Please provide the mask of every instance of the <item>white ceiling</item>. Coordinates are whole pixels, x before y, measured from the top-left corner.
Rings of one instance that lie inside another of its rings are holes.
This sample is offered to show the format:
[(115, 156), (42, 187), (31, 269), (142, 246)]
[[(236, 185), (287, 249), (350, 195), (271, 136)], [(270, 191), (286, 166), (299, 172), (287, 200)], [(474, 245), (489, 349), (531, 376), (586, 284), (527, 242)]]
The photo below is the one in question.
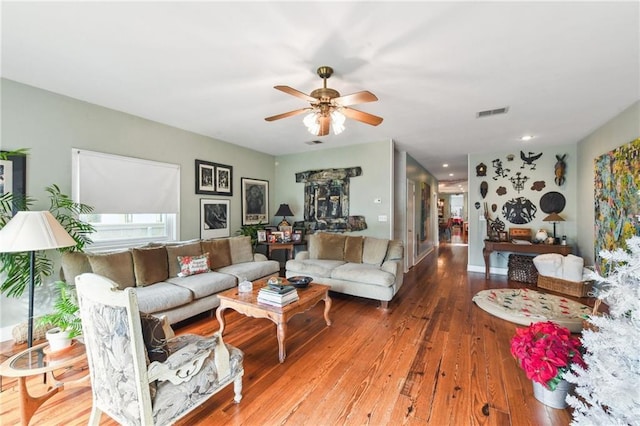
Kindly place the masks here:
[[(458, 193), (458, 180), (467, 178), (467, 153), (529, 149), (518, 137), (533, 133), (535, 148), (577, 142), (640, 98), (640, 2), (217, 2), (2, 2), (2, 77), (272, 154), (298, 153), (391, 139), (441, 180), (453, 180), (450, 190)], [(330, 65), (336, 72), (327, 84), (344, 95), (366, 89), (376, 94), (380, 101), (354, 107), (385, 118), (377, 128), (349, 120), (346, 131), (337, 136), (315, 137), (307, 133), (298, 116), (267, 123), (265, 117), (307, 106), (302, 100), (273, 89), (274, 85), (287, 85), (307, 93), (323, 85), (315, 70), (321, 65)], [(509, 106), (507, 115), (476, 119), (476, 112)], [(324, 144), (311, 147), (304, 142), (320, 139)]]

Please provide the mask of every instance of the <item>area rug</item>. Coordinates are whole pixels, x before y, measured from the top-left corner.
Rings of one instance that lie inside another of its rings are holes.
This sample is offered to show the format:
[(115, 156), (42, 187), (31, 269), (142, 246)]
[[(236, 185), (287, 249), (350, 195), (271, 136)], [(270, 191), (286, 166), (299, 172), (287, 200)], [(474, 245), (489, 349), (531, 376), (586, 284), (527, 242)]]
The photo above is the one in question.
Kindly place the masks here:
[(493, 316), (522, 325), (528, 325), (535, 322), (546, 321), (552, 321), (576, 333), (582, 331), (583, 319), (592, 312), (592, 308), (577, 302), (558, 296), (524, 288), (520, 289), (493, 289), (480, 291), (472, 298), (476, 305)]

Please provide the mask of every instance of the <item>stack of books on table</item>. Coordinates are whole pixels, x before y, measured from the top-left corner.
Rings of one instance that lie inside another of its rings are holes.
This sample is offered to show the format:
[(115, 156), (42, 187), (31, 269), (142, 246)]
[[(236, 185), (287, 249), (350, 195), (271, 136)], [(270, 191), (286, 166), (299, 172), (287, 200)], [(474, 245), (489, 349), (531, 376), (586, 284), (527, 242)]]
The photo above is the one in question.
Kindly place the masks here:
[(273, 306), (280, 307), (287, 305), (298, 300), (299, 299), (297, 291), (294, 286), (282, 286), (278, 287), (272, 286), (267, 286), (260, 289), (257, 298), (257, 302)]

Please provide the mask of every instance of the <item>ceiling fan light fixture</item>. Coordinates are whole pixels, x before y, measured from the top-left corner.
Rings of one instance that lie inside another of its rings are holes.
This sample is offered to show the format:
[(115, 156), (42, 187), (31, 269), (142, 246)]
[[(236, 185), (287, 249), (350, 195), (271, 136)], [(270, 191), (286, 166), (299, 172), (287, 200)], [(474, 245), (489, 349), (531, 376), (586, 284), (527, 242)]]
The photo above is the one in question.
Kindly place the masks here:
[(318, 118), (319, 118), (319, 114), (315, 111), (313, 111), (305, 116), (302, 123), (306, 126), (308, 131), (312, 134), (316, 136), (319, 134), (320, 126)]
[(342, 133), (345, 129), (344, 123), (347, 118), (339, 111), (335, 109), (330, 112), (331, 126), (333, 131), (335, 135)]

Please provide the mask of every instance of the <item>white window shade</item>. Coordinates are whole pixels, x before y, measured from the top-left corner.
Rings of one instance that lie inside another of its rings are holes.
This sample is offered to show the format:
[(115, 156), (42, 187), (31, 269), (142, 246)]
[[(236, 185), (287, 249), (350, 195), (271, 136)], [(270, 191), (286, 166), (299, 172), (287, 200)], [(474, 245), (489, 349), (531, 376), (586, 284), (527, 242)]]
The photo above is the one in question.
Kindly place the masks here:
[(126, 213), (179, 213), (180, 201), (180, 165), (164, 163), (77, 149), (73, 148), (72, 153), (72, 196), (74, 201), (84, 203), (93, 207), (95, 213), (111, 214)]

